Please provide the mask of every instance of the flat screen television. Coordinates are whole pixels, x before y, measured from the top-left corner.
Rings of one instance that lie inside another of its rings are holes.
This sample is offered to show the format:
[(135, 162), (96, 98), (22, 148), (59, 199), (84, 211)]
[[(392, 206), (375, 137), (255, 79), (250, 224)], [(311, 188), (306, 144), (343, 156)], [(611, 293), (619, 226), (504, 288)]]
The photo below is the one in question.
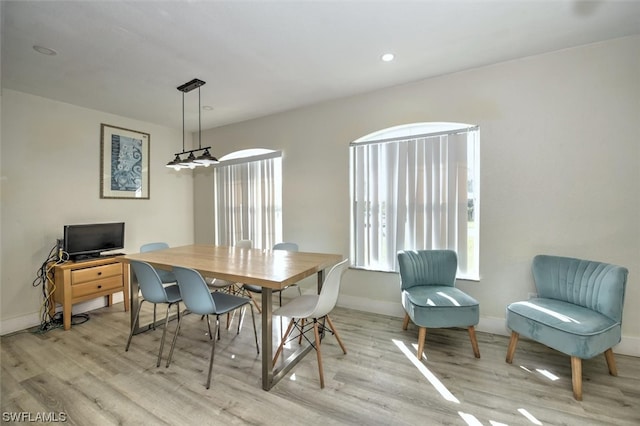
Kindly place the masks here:
[(70, 260), (79, 260), (95, 258), (101, 256), (102, 252), (110, 251), (124, 248), (124, 234), (125, 226), (124, 222), (110, 223), (78, 224), (64, 226), (64, 236), (63, 249), (68, 255)]

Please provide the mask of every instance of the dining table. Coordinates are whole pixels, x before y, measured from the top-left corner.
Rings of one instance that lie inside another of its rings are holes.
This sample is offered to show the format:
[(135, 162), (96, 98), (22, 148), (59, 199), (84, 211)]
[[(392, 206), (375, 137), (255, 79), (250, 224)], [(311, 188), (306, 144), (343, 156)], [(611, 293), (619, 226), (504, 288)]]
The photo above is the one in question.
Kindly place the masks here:
[(135, 335), (153, 328), (156, 324), (140, 324), (135, 314), (140, 303), (138, 282), (128, 263), (133, 260), (146, 262), (158, 269), (170, 270), (175, 266), (196, 269), (203, 277), (220, 279), (241, 284), (250, 284), (262, 287), (261, 298), (261, 310), (262, 324), (261, 331), (262, 373), (262, 388), (269, 391), (296, 364), (312, 349), (312, 345), (302, 346), (277, 367), (273, 365), (272, 295), (274, 290), (281, 290), (306, 278), (317, 275), (317, 291), (320, 292), (324, 278), (327, 269), (343, 260), (343, 256), (339, 254), (318, 253), (263, 249), (254, 249), (203, 244), (192, 244), (142, 253), (122, 255), (121, 260), (129, 270), (131, 314), (131, 325)]

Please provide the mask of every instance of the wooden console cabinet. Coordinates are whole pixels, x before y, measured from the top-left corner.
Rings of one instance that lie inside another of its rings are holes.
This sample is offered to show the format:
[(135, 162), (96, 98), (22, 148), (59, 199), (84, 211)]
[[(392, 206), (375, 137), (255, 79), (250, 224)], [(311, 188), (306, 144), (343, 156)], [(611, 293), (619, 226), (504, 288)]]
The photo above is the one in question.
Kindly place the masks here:
[(54, 284), (49, 283), (49, 291), (54, 301), (50, 306), (49, 312), (52, 317), (55, 313), (56, 302), (63, 306), (63, 320), (64, 330), (71, 329), (72, 304), (108, 295), (108, 305), (111, 306), (113, 302), (113, 294), (122, 291), (124, 296), (124, 308), (127, 312), (129, 308), (129, 281), (128, 264), (120, 262), (118, 257), (106, 258), (77, 262), (67, 262), (54, 267)]

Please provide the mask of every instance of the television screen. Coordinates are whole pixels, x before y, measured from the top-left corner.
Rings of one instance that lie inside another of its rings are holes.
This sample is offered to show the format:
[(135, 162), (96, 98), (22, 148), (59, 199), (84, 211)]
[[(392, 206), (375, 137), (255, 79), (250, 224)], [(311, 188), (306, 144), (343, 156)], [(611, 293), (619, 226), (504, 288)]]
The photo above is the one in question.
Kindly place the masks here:
[(64, 225), (64, 243), (63, 250), (68, 254), (70, 258), (75, 260), (83, 258), (100, 256), (101, 252), (109, 251), (124, 248), (124, 222), (106, 223), (86, 224)]

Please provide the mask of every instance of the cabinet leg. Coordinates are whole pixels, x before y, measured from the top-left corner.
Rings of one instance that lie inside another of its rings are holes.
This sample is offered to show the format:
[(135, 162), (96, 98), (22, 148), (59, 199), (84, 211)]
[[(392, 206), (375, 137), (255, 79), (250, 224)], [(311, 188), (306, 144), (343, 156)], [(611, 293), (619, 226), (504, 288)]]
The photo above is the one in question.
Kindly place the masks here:
[(63, 307), (63, 326), (65, 331), (70, 330), (71, 326), (71, 306), (69, 306), (68, 309)]

